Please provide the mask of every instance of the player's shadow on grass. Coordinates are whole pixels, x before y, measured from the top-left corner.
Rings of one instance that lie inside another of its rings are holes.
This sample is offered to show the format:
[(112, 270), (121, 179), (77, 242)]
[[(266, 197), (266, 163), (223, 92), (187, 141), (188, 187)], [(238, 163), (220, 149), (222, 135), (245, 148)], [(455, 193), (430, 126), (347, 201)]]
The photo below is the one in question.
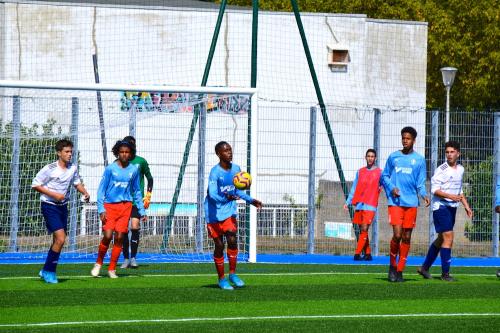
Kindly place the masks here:
[[(401, 282), (390, 282), (387, 277), (377, 277), (376, 280), (384, 281), (393, 284), (397, 284)], [(404, 277), (404, 282), (411, 282), (420, 280), (422, 279), (414, 278), (410, 278)]]
[(219, 289), (221, 288), (217, 285), (219, 284), (211, 284), (207, 285), (203, 285), (202, 288), (215, 289)]

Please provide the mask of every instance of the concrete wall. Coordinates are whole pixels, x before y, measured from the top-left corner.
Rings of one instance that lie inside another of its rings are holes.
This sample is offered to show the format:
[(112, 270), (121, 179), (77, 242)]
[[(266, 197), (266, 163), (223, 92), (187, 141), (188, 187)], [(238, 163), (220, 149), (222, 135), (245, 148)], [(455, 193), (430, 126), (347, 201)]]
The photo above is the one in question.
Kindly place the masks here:
[[(189, 10), (127, 7), (129, 8), (2, 3), (0, 7), (4, 24), (1, 31), (1, 79), (49, 81), (94, 82), (92, 55), (96, 50), (99, 57), (99, 73), (102, 83), (147, 83), (177, 85), (200, 85), (217, 14), (216, 10), (193, 11)], [(379, 108), (383, 110), (380, 162), (382, 167), (389, 153), (399, 147), (399, 129), (407, 124), (416, 127), (422, 139), (425, 133), (425, 115), (427, 23), (367, 19), (364, 15), (313, 14), (302, 13), (302, 19), (325, 103), (329, 105), (329, 116), (346, 179), (351, 180), (362, 163), (363, 153), (373, 144), (373, 108)], [(292, 194), (298, 203), (307, 203), (307, 176), (308, 136), (303, 129), (308, 128), (309, 108), (317, 99), (293, 14), (261, 12), (259, 18), (258, 81), (259, 95), (259, 134), (256, 142), (259, 153), (259, 190), (264, 201), (275, 203), (282, 202), (283, 193)], [(139, 116), (137, 136), (141, 155), (150, 160), (156, 178), (166, 180), (157, 183), (163, 194), (161, 201), (170, 201), (191, 118), (185, 115), (150, 115)], [(224, 19), (208, 82), (212, 86), (250, 86), (251, 13), (247, 11), (229, 11)], [(85, 106), (86, 113), (81, 121), (80, 142), (82, 174), (87, 180), (92, 192), (97, 186), (102, 169), (97, 110), (94, 94), (80, 94), (89, 99)], [(212, 141), (225, 139), (238, 146), (237, 163), (245, 165), (245, 131), (238, 132), (246, 122), (223, 116), (212, 123), (215, 128), (225, 128), (217, 133), (209, 131)], [(106, 95), (109, 100), (104, 107), (109, 150), (115, 140), (128, 134), (127, 113), (119, 114), (119, 93)], [(318, 139), (317, 180), (339, 180), (324, 127), (319, 120)], [(24, 121), (42, 123), (50, 117), (62, 124), (68, 123), (70, 109), (67, 104), (54, 102), (41, 111), (37, 105), (31, 107), (31, 115)], [(351, 60), (346, 72), (332, 72), (327, 63), (327, 45), (337, 41), (348, 47)], [(196, 177), (192, 175), (184, 200), (192, 200)], [(0, 113), (5, 121), (11, 120), (10, 105), (2, 103)], [(43, 94), (54, 97), (54, 92), (15, 91), (20, 94)], [(416, 150), (423, 154), (424, 139), (417, 141)], [(157, 142), (161, 149), (152, 148), (149, 142)], [(275, 128), (285, 128), (287, 133), (278, 133)], [(215, 163), (211, 153), (207, 163)], [(162, 139), (176, 141), (160, 143)]]

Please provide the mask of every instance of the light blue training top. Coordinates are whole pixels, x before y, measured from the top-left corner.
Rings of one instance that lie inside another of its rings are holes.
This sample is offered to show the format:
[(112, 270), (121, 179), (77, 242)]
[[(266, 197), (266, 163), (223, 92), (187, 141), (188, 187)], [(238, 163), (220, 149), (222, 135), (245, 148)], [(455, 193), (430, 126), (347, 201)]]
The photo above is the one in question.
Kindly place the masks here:
[[(384, 169), (381, 178), (386, 194), (388, 202), (388, 206), (415, 207), (419, 207), (419, 201), (418, 194), (422, 197), (427, 196), (426, 187), (426, 167), (425, 160), (423, 156), (414, 151), (409, 154), (404, 154), (400, 151), (394, 151), (388, 158)], [(400, 197), (392, 197), (392, 190), (397, 187), (399, 190)]]
[(254, 199), (241, 190), (236, 189), (233, 183), (233, 178), (235, 174), (241, 171), (240, 167), (232, 162), (230, 170), (225, 170), (218, 164), (213, 167), (210, 172), (207, 193), (204, 203), (205, 215), (205, 219), (207, 223), (214, 223), (222, 221), (232, 216), (237, 216), (237, 200), (228, 200), (226, 196), (227, 194), (237, 196), (250, 204)]
[(139, 177), (139, 170), (135, 165), (130, 164), (125, 168), (120, 167), (116, 161), (106, 167), (99, 185), (97, 196), (97, 206), (99, 214), (105, 212), (104, 203), (135, 202), (141, 217), (146, 215), (142, 199)]

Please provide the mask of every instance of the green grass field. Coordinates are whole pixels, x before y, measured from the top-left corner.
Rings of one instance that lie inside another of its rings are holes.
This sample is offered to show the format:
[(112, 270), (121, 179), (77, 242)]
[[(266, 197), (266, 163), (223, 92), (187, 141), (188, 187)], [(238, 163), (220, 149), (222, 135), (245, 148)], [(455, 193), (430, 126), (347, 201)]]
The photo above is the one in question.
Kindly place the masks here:
[[(388, 283), (385, 266), (295, 265), (239, 264), (239, 275), (248, 285), (244, 288), (232, 291), (224, 291), (217, 288), (213, 264), (146, 264), (135, 270), (119, 270), (120, 279), (92, 278), (88, 275), (92, 264), (71, 265), (63, 264), (58, 268), (59, 284), (50, 286), (35, 277), (41, 265), (0, 265), (0, 331), (17, 332), (164, 332), (270, 332), (385, 331), (392, 332), (437, 331), (451, 331), (498, 332), (500, 325), (500, 280), (496, 277), (494, 268), (452, 268), (458, 282), (446, 283), (438, 279), (426, 280), (415, 274), (415, 267), (407, 267), (404, 283)], [(439, 268), (433, 271), (437, 277)]]

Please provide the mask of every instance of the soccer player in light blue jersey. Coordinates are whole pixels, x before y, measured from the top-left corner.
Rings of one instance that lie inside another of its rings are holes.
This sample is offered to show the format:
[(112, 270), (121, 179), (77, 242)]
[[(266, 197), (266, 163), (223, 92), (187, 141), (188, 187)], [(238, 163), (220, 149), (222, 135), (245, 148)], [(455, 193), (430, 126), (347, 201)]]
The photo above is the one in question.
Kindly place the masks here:
[(432, 278), (429, 270), (437, 257), (440, 253), (442, 271), (441, 280), (451, 282), (456, 280), (449, 274), (451, 259), (451, 252), (454, 238), (453, 229), (455, 222), (456, 212), (460, 202), (462, 203), (469, 218), (472, 218), (473, 213), (462, 190), (462, 182), (464, 171), (464, 167), (457, 162), (460, 155), (460, 144), (456, 141), (450, 141), (445, 143), (445, 150), (446, 162), (440, 165), (435, 171), (431, 181), (432, 205), (434, 226), (438, 236), (430, 246), (424, 262), (417, 272), (425, 278), (428, 279)]
[[(123, 239), (123, 251), (124, 261), (120, 268), (138, 268), (136, 257), (138, 250), (140, 235), (140, 216), (138, 212), (137, 206), (133, 203), (130, 221), (131, 230), (130, 243), (129, 241), (128, 232)], [(150, 171), (149, 165), (145, 158), (135, 155), (130, 162), (130, 163), (138, 168), (141, 191), (143, 198), (144, 208), (148, 209), (150, 204), (153, 186), (153, 178)], [(132, 136), (126, 136), (123, 140), (128, 142), (136, 148), (136, 139)], [(145, 186), (144, 178), (147, 178), (147, 189), (145, 194), (144, 190)], [(129, 256), (129, 244), (130, 246), (130, 259)]]
[(41, 194), (41, 208), (48, 231), (53, 235), (52, 243), (47, 256), (45, 264), (39, 275), (46, 283), (58, 283), (56, 272), (58, 262), (66, 237), (68, 211), (67, 204), (69, 200), (69, 189), (72, 184), (78, 191), (84, 195), (84, 199), (88, 202), (90, 197), (80, 180), (78, 173), (76, 164), (71, 163), (73, 151), (73, 144), (70, 140), (62, 139), (55, 144), (58, 160), (43, 167), (37, 174), (32, 183), (32, 188)]
[[(419, 205), (419, 196), (424, 200), (426, 206), (431, 205), (425, 188), (426, 174), (426, 166), (424, 157), (413, 150), (417, 135), (417, 131), (412, 127), (404, 127), (401, 131), (402, 145), (404, 149), (393, 152), (388, 158), (381, 178), (384, 186), (388, 202), (388, 208), (389, 222), (393, 228), (393, 236), (390, 243), (390, 264), (388, 278), (390, 282), (404, 282), (402, 273), (405, 267), (410, 247), (411, 237), (412, 231), (416, 223), (417, 208)], [(399, 254), (399, 262), (396, 261)]]
[[(208, 235), (213, 239), (215, 247), (213, 257), (218, 275), (218, 284), (221, 289), (230, 290), (234, 289), (229, 282), (233, 284), (237, 287), (244, 287), (244, 282), (235, 274), (236, 268), (238, 251), (237, 236), (237, 200), (242, 199), (260, 209), (263, 204), (258, 200), (254, 199), (241, 190), (236, 189), (233, 182), (233, 178), (235, 174), (241, 171), (239, 166), (232, 162), (232, 148), (226, 141), (220, 141), (215, 147), (215, 151), (220, 160), (219, 163), (212, 168), (209, 177), (207, 195), (204, 203), (205, 215)], [(227, 255), (229, 263), (229, 281), (225, 277), (224, 270), (224, 237), (227, 242)]]
[(97, 200), (97, 206), (100, 219), (102, 223), (103, 237), (99, 246), (97, 260), (90, 274), (95, 277), (99, 276), (100, 270), (102, 266), (104, 257), (109, 247), (111, 240), (114, 240), (108, 272), (109, 278), (117, 278), (116, 271), (116, 265), (122, 250), (122, 244), (123, 238), (128, 232), (128, 225), (129, 219), (132, 209), (132, 202), (136, 203), (141, 220), (146, 221), (146, 213), (144, 208), (140, 186), (139, 175), (139, 171), (136, 166), (132, 165), (130, 161), (135, 154), (135, 147), (126, 141), (117, 141), (112, 150), (117, 160), (106, 167), (98, 189)]

